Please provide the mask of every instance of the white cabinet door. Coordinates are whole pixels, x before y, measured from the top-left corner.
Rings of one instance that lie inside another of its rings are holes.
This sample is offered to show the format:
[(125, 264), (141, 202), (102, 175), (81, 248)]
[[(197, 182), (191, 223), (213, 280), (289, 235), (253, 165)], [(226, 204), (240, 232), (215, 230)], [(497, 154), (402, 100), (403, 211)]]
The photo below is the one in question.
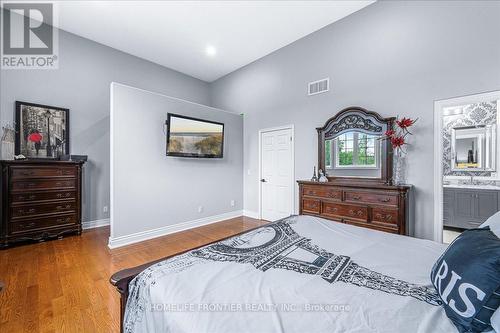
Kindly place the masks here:
[(274, 221), (292, 214), (293, 190), (293, 158), (292, 149), (293, 145), (291, 128), (273, 131), (263, 132), (261, 134), (261, 215), (264, 220)]

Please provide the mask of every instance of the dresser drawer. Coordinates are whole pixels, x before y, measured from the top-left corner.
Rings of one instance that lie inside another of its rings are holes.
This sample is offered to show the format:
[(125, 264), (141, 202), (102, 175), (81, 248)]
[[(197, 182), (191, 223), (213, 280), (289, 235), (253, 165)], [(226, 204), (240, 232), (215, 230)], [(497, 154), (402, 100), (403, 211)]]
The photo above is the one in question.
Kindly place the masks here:
[(312, 196), (332, 199), (341, 200), (342, 196), (342, 191), (337, 189), (331, 188), (326, 187), (328, 186), (304, 186), (303, 189), (303, 195), (308, 196)]
[(11, 195), (11, 203), (19, 203), (35, 201), (50, 200), (72, 199), (76, 199), (76, 191), (59, 191), (57, 192), (42, 192), (20, 193), (16, 193)]
[(57, 177), (77, 177), (77, 169), (74, 167), (61, 167), (57, 168), (49, 167), (11, 167), (11, 175), (12, 179), (29, 178), (34, 178)]
[(10, 215), (12, 219), (21, 218), (32, 216), (47, 214), (52, 214), (74, 212), (76, 211), (76, 201), (65, 201), (67, 202), (62, 202), (39, 204), (27, 204), (23, 205), (11, 206), (10, 211)]
[(343, 221), (347, 224), (371, 229), (381, 231), (397, 234), (399, 233), (399, 229), (395, 226), (396, 227), (387, 226), (383, 226), (367, 222), (358, 221), (354, 220), (346, 219)]
[(380, 193), (373, 192), (351, 191), (345, 191), (345, 202), (355, 202), (375, 204), (397, 206), (398, 204), (398, 199), (397, 195), (392, 195)]
[(314, 199), (308, 199), (304, 198), (303, 200), (302, 198), (302, 208), (304, 212), (314, 213), (315, 214), (319, 214), (320, 212), (320, 200)]
[(39, 218), (31, 220), (24, 220), (10, 223), (9, 226), (11, 235), (13, 234), (31, 231), (53, 227), (60, 227), (60, 226), (76, 224), (77, 223), (77, 219), (76, 215), (68, 215), (64, 216), (50, 217), (43, 218)]
[(11, 185), (12, 191), (24, 191), (37, 190), (41, 190), (48, 189), (46, 190), (57, 189), (76, 189), (77, 179), (48, 179), (46, 180), (30, 180), (13, 182)]
[(322, 214), (329, 216), (335, 217), (346, 218), (350, 218), (358, 220), (367, 221), (368, 219), (368, 209), (367, 207), (352, 205), (332, 203), (330, 202), (322, 202)]
[(384, 223), (397, 225), (398, 223), (398, 211), (399, 210), (395, 209), (394, 209), (372, 208), (372, 221), (375, 223), (379, 222), (380, 223)]

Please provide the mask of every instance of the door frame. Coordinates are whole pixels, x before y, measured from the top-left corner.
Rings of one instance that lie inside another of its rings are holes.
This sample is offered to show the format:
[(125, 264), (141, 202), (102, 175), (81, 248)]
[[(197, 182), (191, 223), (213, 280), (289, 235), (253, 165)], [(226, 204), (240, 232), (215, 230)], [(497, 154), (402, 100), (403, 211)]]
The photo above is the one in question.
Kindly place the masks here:
[(291, 191), (291, 210), (290, 215), (295, 214), (295, 144), (294, 125), (292, 124), (262, 129), (258, 131), (259, 148), (258, 153), (258, 193), (258, 218), (262, 220), (262, 181), (261, 183), (262, 175), (262, 134), (270, 132), (278, 131), (287, 129), (291, 130), (291, 155), (292, 160), (291, 167), (291, 177), (290, 181)]
[[(441, 133), (442, 129), (442, 112), (444, 108), (464, 104), (468, 104), (481, 102), (489, 99), (492, 100), (497, 100), (497, 147), (499, 147), (500, 135), (500, 115), (499, 111), (500, 101), (500, 90), (493, 91), (474, 94), (435, 101), (434, 104), (434, 231), (434, 241), (442, 243), (443, 231), (443, 177), (442, 166), (443, 142)], [(498, 163), (500, 160), (500, 154), (497, 154), (497, 161), (496, 165), (497, 169), (497, 179), (499, 173), (498, 169), (500, 166)]]

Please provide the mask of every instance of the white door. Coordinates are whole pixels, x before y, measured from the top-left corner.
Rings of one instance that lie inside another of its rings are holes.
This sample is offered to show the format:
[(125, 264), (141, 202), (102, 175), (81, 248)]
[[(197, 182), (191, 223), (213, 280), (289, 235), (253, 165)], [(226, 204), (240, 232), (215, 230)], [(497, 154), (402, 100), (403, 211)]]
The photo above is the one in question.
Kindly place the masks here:
[(294, 187), (293, 184), (293, 132), (291, 128), (277, 130), (261, 131), (261, 142), (260, 157), (261, 164), (260, 168), (261, 172), (261, 218), (270, 221), (274, 221), (293, 214)]

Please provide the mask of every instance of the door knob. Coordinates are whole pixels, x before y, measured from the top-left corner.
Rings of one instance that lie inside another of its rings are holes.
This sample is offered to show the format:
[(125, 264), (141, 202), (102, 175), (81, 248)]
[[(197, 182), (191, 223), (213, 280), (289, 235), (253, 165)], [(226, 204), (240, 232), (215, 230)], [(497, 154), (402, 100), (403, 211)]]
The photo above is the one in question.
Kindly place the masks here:
[(264, 179), (259, 180), (264, 183), (265, 182), (267, 181)]

